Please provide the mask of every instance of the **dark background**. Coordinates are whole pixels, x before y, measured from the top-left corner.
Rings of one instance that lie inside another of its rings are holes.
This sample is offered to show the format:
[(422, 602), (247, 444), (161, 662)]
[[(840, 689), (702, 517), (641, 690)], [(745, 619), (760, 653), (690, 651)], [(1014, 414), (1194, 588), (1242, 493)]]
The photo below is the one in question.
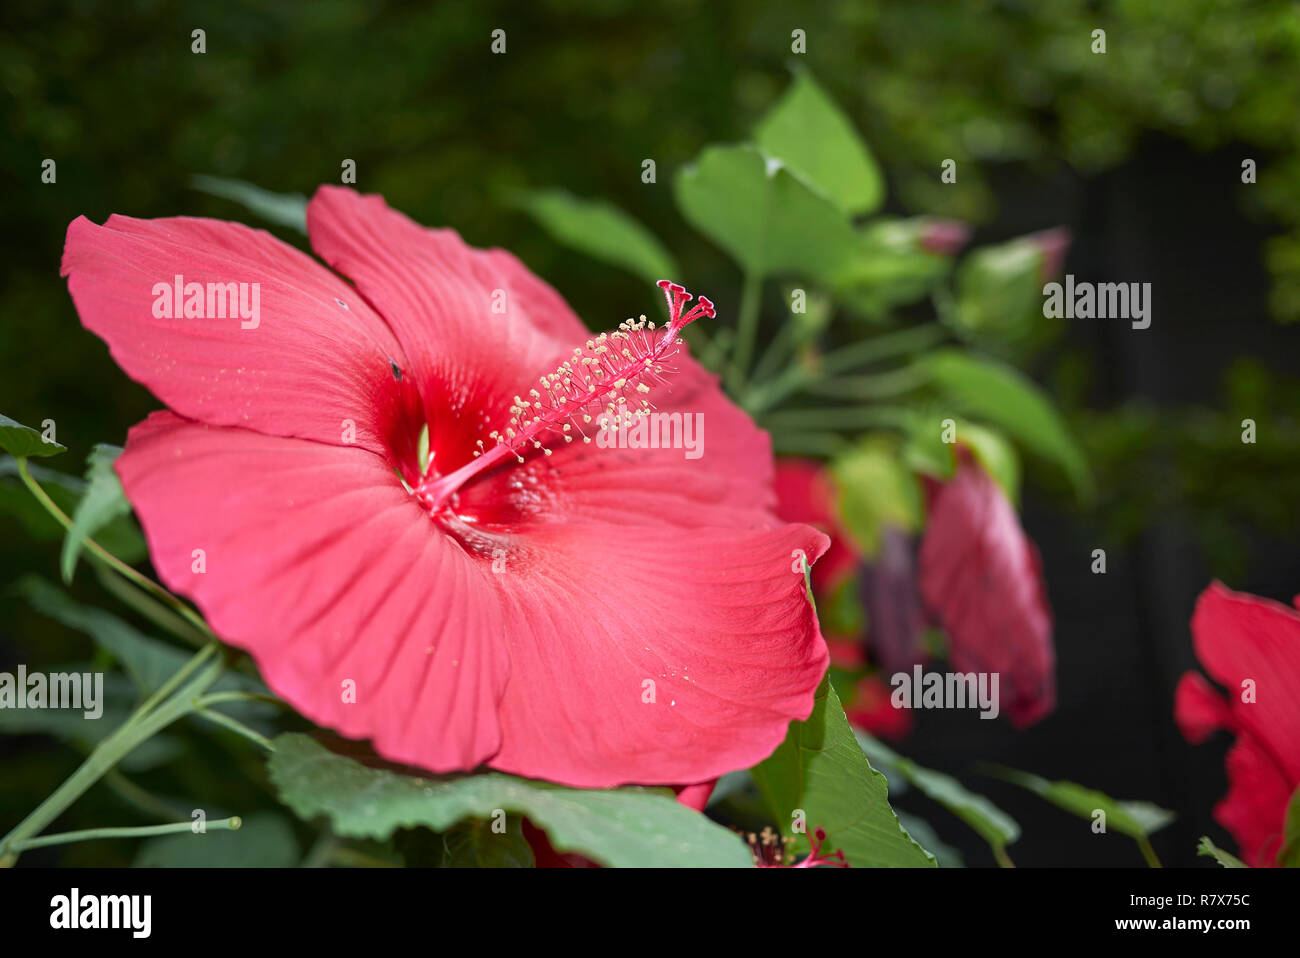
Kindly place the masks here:
[[(881, 2), (568, 3), (194, 3), (122, 1), (8, 4), (0, 15), (0, 172), (5, 184), (0, 264), (0, 410), (23, 423), (53, 418), (70, 453), (57, 467), (74, 470), (95, 441), (116, 442), (157, 403), (116, 369), (101, 341), (82, 330), (57, 270), (67, 223), (75, 217), (204, 215), (252, 221), (246, 210), (192, 189), (191, 174), (236, 176), (272, 190), (309, 193), (354, 158), (360, 187), (426, 224), (455, 226), (471, 243), (512, 248), (598, 329), (645, 300), (639, 281), (559, 247), (507, 202), (514, 188), (557, 186), (614, 202), (652, 228), (703, 289), (737, 290), (739, 279), (723, 255), (681, 221), (671, 203), (671, 173), (709, 143), (741, 140), (788, 83), (791, 29), (808, 32), (807, 66), (845, 108), (885, 168), (892, 213), (928, 213), (972, 222), (980, 243), (1065, 224), (1075, 235), (1065, 269), (1083, 279), (1153, 283), (1153, 326), (1136, 332), (1120, 321), (1078, 320), (1025, 366), (1065, 410), (1098, 478), (1098, 500), (1077, 505), (1047, 470), (1028, 470), (1023, 522), (1041, 550), (1057, 626), (1059, 707), (1027, 732), (953, 712), (922, 713), (901, 751), (983, 790), (1021, 822), (1025, 835), (1009, 852), (1019, 865), (1142, 864), (1136, 846), (972, 771), (976, 761), (995, 761), (1175, 809), (1179, 820), (1153, 840), (1166, 864), (1192, 864), (1198, 835), (1235, 847), (1209, 816), (1224, 789), (1224, 738), (1189, 747), (1172, 723), (1172, 688), (1194, 663), (1187, 624), (1196, 595), (1216, 575), (1233, 587), (1287, 601), (1300, 587), (1300, 551), (1295, 547), (1300, 393), (1295, 388), (1296, 243), (1300, 27), (1291, 4), (1186, 1), (1171, 5)], [(7, 739), (0, 816), (16, 822), (74, 766), (77, 757), (61, 745)], [(0, 669), (83, 658), (86, 641), (6, 598)], [(0, 514), (0, 583), (32, 570), (56, 578), (57, 543), (38, 544)], [(909, 794), (901, 804), (927, 817), (970, 864), (992, 864), (981, 842), (943, 811)], [(130, 861), (129, 845), (101, 852), (71, 847), (63, 861)], [(957, 157), (960, 183), (938, 190), (938, 163)], [(73, 591), (90, 602), (104, 598), (84, 569)], [(1108, 29), (1108, 54), (1090, 54), (1088, 35), (1095, 26)], [(1259, 184), (1241, 184), (1242, 158), (1259, 162)], [(1257, 420), (1258, 444), (1240, 443), (1240, 419)], [(1094, 547), (1108, 550), (1107, 575), (1089, 573)], [(490, 32), (507, 30), (508, 54), (489, 54)], [(40, 184), (41, 160), (57, 160), (58, 184)], [(641, 160), (655, 158), (660, 182), (641, 183)], [(207, 30), (207, 54), (190, 53), (192, 29)], [(72, 810), (66, 827), (104, 823)]]

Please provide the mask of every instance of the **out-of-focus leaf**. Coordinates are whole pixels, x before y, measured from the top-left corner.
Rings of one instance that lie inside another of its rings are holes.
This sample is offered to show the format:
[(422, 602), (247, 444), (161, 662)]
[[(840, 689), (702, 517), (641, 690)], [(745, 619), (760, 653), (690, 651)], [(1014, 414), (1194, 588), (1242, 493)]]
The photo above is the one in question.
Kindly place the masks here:
[(728, 252), (752, 277), (792, 271), (812, 277), (831, 276), (853, 252), (857, 239), (845, 216), (833, 203), (810, 188), (782, 164), (751, 146), (714, 146), (705, 149), (693, 164), (681, 170), (674, 182), (677, 205), (688, 222)]
[(1144, 839), (1174, 821), (1176, 813), (1145, 801), (1116, 800), (1103, 793), (1069, 781), (1050, 781), (1034, 774), (998, 766), (992, 771), (1005, 780), (1021, 786), (1068, 812), (1086, 820), (1093, 820), (1095, 812), (1099, 810), (1105, 813), (1106, 828), (1136, 839)]
[(307, 198), (299, 193), (285, 194), (272, 192), (242, 180), (204, 175), (196, 175), (191, 178), (192, 185), (200, 191), (239, 203), (262, 218), (274, 224), (291, 228), (303, 234), (307, 233), (306, 218)]
[(874, 319), (883, 319), (890, 309), (922, 299), (951, 269), (951, 258), (926, 251), (921, 244), (923, 221), (879, 218), (871, 221), (858, 232), (855, 250), (829, 278), (838, 298), (858, 314)]
[(878, 207), (884, 199), (883, 177), (869, 150), (847, 117), (808, 72), (800, 70), (783, 97), (758, 124), (755, 131), (756, 144), (768, 155), (779, 160), (827, 196), (848, 214), (868, 213)]
[[(66, 533), (64, 528), (16, 477), (17, 471), (15, 460), (4, 455), (0, 460), (0, 512), (13, 517), (21, 523), (25, 534), (33, 539), (44, 542), (62, 539)], [(143, 537), (134, 519), (127, 515), (113, 519), (92, 537), (107, 550), (129, 565), (141, 560), (148, 554)], [(29, 472), (53, 502), (66, 514), (72, 515), (87, 484), (79, 478), (29, 463)]]
[(66, 447), (54, 441), (46, 441), (39, 431), (15, 421), (4, 415), (0, 415), (0, 450), (17, 458), (50, 457), (66, 451)]
[(1000, 849), (1017, 841), (1021, 833), (1018, 823), (984, 796), (969, 790), (959, 781), (951, 776), (919, 765), (912, 760), (898, 754), (870, 735), (859, 730), (856, 734), (861, 747), (875, 766), (892, 768), (925, 795), (942, 805), (967, 824), (993, 848)]
[(547, 190), (526, 194), (518, 204), (557, 240), (593, 258), (625, 269), (651, 283), (665, 278), (677, 281), (681, 273), (671, 255), (648, 229), (617, 207), (604, 201), (579, 199), (562, 190)]
[(851, 451), (833, 461), (830, 468), (837, 493), (839, 517), (860, 551), (867, 558), (873, 557), (879, 552), (881, 528), (885, 525), (891, 525), (909, 533), (919, 528), (921, 514), (920, 493), (916, 480), (902, 461), (892, 437), (873, 436), (865, 439)]
[(901, 810), (896, 810), (900, 823), (914, 839), (933, 854), (939, 867), (944, 868), (961, 868), (965, 866), (962, 854), (959, 850), (943, 842), (929, 822), (917, 816)]
[(1018, 504), (1021, 474), (1020, 460), (1014, 447), (998, 431), (962, 420), (957, 425), (957, 435), (970, 447), (979, 463), (1001, 489), (1013, 505)]
[(959, 412), (980, 418), (996, 426), (1031, 450), (1061, 466), (1080, 495), (1086, 498), (1092, 494), (1092, 479), (1084, 456), (1062, 419), (1045, 395), (1033, 382), (1013, 368), (954, 349), (944, 349), (922, 358), (917, 363), (943, 395), (952, 401)]
[(60, 561), (61, 572), (65, 582), (71, 582), (77, 560), (86, 538), (93, 537), (113, 520), (128, 516), (131, 510), (112, 465), (122, 451), (121, 447), (104, 444), (96, 444), (89, 455), (86, 476), (86, 488), (72, 515), (72, 527), (65, 536)]
[(304, 734), (278, 735), (269, 763), (269, 775), (282, 801), (304, 820), (327, 815), (336, 834), (352, 837), (387, 838), (395, 829), (422, 825), (441, 832), (466, 819), (490, 819), (498, 809), (522, 815), (544, 831), (557, 852), (576, 852), (604, 865), (654, 867), (695, 866), (748, 867), (753, 862), (740, 837), (677, 802), (669, 790), (631, 787), (601, 790), (574, 789), (493, 772), (468, 775), (420, 777), (382, 768), (371, 768), (329, 750)]
[(796, 809), (805, 812), (808, 833), (824, 828), (830, 848), (842, 850), (852, 867), (896, 866), (911, 867), (934, 867), (935, 859), (902, 828), (888, 801), (886, 779), (872, 767), (853, 734), (837, 696), (828, 679), (822, 680), (811, 716), (804, 722), (792, 722), (785, 740), (770, 757), (751, 770), (754, 778), (783, 834), (796, 839), (796, 855), (810, 852), (807, 833), (793, 831)]
[(1300, 866), (1300, 788), (1297, 788), (1290, 799), (1284, 824), (1282, 844), (1278, 855), (1277, 862), (1279, 866), (1295, 868)]

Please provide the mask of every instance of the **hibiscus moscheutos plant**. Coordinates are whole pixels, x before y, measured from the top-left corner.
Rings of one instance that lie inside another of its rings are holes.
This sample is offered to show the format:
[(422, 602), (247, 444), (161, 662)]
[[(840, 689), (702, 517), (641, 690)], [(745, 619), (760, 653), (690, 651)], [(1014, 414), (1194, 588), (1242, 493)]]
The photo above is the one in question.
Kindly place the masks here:
[[(927, 648), (962, 667), (1006, 670), (1009, 717), (1024, 725), (1051, 710), (1050, 622), (1035, 556), (1015, 518), (1023, 450), (1086, 496), (1088, 471), (1058, 414), (1013, 363), (1029, 359), (1045, 337), (1038, 287), (1061, 263), (1063, 234), (1037, 234), (956, 257), (968, 235), (961, 223), (880, 217), (884, 180), (852, 125), (809, 74), (801, 74), (745, 144), (706, 147), (672, 184), (682, 216), (739, 264), (738, 295), (694, 298), (674, 280), (688, 276), (650, 232), (612, 206), (549, 191), (517, 201), (559, 239), (659, 285), (664, 308), (629, 293), (630, 320), (583, 324), (558, 293), (505, 251), (472, 249), (451, 229), (424, 229), (375, 197), (323, 186), (309, 204), (239, 185), (203, 183), (303, 233), (323, 263), (261, 230), (202, 218), (77, 220), (69, 225), (62, 269), (82, 324), (105, 341), (120, 367), (167, 406), (130, 430), (123, 448), (96, 446), (84, 482), (29, 461), (63, 451), (52, 434), (0, 420), (11, 471), (66, 529), (61, 567), (67, 581), (87, 555), (105, 588), (151, 624), (200, 647), (192, 659), (103, 610), (89, 609), (40, 580), (22, 587), (36, 609), (92, 636), (130, 679), (104, 690), (114, 731), (68, 738), (89, 751), (85, 764), (0, 840), (3, 863), (34, 847), (109, 834), (147, 837), (140, 860), (200, 862), (206, 843), (150, 845), (192, 823), (156, 820), (165, 807), (121, 775), (126, 759), (162, 761), (196, 718), (232, 748), (267, 751), (268, 801), (207, 826), (258, 832), (255, 848), (288, 828), (285, 806), (315, 838), (307, 862), (371, 858), (425, 864), (747, 865), (877, 865), (934, 866), (932, 828), (890, 806), (882, 763), (984, 835), (999, 864), (1020, 832), (1013, 819), (954, 780), (890, 752), (846, 718), (896, 708), (879, 673), (870, 689), (837, 682), (812, 598), (818, 594), (836, 637), (865, 644), (873, 663), (916, 658), (916, 603), (925, 603)], [(99, 780), (127, 795), (152, 824), (48, 835), (52, 822)], [(804, 456), (799, 481), (778, 483), (773, 453)], [(436, 855), (409, 838), (416, 828), (438, 833)], [(900, 582), (913, 606), (884, 609)], [(305, 860), (289, 842), (279, 863)]]

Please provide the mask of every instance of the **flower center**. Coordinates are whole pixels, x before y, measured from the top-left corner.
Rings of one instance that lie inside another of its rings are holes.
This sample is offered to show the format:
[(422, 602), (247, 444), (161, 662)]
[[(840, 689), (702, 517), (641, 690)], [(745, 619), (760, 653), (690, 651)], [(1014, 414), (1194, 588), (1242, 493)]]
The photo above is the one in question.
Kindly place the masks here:
[(412, 493), (432, 514), (438, 514), (455, 491), (473, 477), (512, 457), (521, 464), (529, 452), (553, 455), (548, 443), (572, 443), (577, 436), (589, 443), (584, 427), (602, 407), (611, 427), (623, 426), (622, 416), (615, 413), (622, 405), (634, 409), (637, 416), (647, 415), (652, 407), (646, 395), (672, 371), (663, 364), (681, 350), (680, 331), (701, 316), (715, 317), (714, 305), (704, 296), (688, 312), (684, 307), (693, 297), (681, 286), (662, 279), (658, 284), (664, 292), (670, 316), (668, 325), (658, 330), (644, 316), (621, 323), (618, 330), (591, 338), (551, 373), (542, 376), (526, 396), (515, 395), (507, 423), (487, 435), (496, 444), (489, 450), (480, 439), (472, 460), (450, 474), (438, 475), (429, 469)]

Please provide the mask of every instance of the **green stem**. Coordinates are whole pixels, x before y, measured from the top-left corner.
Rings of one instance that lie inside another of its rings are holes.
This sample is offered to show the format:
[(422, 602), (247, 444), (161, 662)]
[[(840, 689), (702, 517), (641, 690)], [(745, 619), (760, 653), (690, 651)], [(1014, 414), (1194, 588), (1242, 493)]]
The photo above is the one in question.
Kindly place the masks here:
[[(82, 841), (112, 838), (142, 838), (186, 832), (193, 830), (191, 821), (153, 826), (96, 828), (57, 834), (10, 843), (10, 849), (16, 853), (36, 848)], [(243, 823), (239, 816), (233, 816), (226, 819), (206, 823), (207, 830), (238, 830)]]
[[(37, 835), (137, 746), (191, 711), (195, 700), (215, 682), (224, 669), (220, 661), (204, 664), (218, 650), (214, 643), (198, 653), (118, 729), (100, 742), (78, 769), (0, 841), (0, 865), (12, 864), (21, 845)], [(165, 694), (202, 666), (201, 670), (170, 698), (163, 701)]]
[[(109, 568), (160, 600), (193, 625), (207, 638), (212, 638), (213, 634), (201, 617), (177, 597), (157, 583), (137, 571), (107, 551), (92, 538), (87, 537), (82, 541), (90, 555)], [(26, 458), (15, 457), (16, 469), (21, 479), (31, 492), (53, 517), (70, 532), (72, 528), (72, 521), (30, 475)]]
[(1147, 836), (1142, 836), (1136, 839), (1139, 848), (1149, 867), (1161, 869), (1162, 865), (1156, 853)]
[(757, 334), (758, 318), (761, 300), (761, 275), (746, 271), (743, 281), (737, 328), (737, 336), (728, 373), (728, 382), (733, 396), (739, 396), (743, 390), (746, 380)]
[(1005, 868), (1015, 868), (1014, 862), (1010, 858), (1004, 847), (1000, 845), (993, 845), (991, 848), (995, 859), (1000, 867)]
[(233, 718), (223, 713), (201, 707), (197, 701), (194, 712), (197, 716), (226, 728), (252, 741), (268, 751), (276, 751), (271, 741), (259, 733)]
[(122, 799), (146, 814), (163, 818), (174, 818), (184, 813), (184, 810), (172, 803), (155, 796), (126, 777), (117, 769), (112, 769), (104, 775), (102, 782)]
[(810, 382), (803, 387), (808, 394), (859, 400), (867, 400), (893, 397), (917, 389), (929, 382), (930, 377), (913, 366), (906, 366), (901, 368), (873, 375), (846, 376)]
[(153, 622), (197, 648), (202, 646), (212, 638), (211, 634), (200, 631), (183, 618), (125, 579), (112, 575), (100, 565), (96, 570), (97, 576), (104, 588), (125, 604)]
[(215, 704), (226, 702), (261, 702), (288, 709), (289, 704), (274, 696), (260, 693), (235, 691), (207, 694), (196, 703), (197, 707), (205, 708)]

